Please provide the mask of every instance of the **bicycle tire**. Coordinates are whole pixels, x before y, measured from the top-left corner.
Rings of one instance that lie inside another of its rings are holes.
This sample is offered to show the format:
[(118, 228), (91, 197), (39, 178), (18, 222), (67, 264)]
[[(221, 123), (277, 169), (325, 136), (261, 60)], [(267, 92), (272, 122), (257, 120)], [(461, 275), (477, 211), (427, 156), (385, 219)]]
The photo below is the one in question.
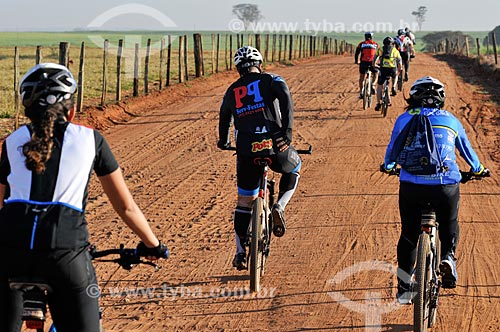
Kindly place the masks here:
[(368, 80), (366, 79), (365, 78), (365, 83), (363, 87), (363, 110), (366, 110), (368, 107), (368, 103), (369, 95), (371, 91), (369, 91), (370, 88), (368, 84)]
[[(439, 294), (439, 287), (440, 286), (436, 285), (433, 287), (437, 287), (436, 296), (436, 302), (434, 307), (430, 307), (429, 312), (429, 318), (428, 327), (431, 328), (435, 323), (437, 315), (438, 300)], [(435, 234), (436, 240), (436, 255), (434, 265), (435, 263), (435, 272), (436, 270), (437, 272), (441, 257), (441, 245), (439, 237), (439, 232), (440, 231), (436, 230), (436, 236)]]
[(398, 77), (398, 81), (397, 85), (398, 91), (402, 92), (403, 82), (403, 71), (401, 71)]
[(382, 116), (385, 117), (387, 116), (387, 112), (389, 105), (390, 101), (389, 98), (389, 90), (387, 86), (384, 89), (384, 93), (382, 101)]
[(262, 220), (264, 217), (264, 201), (261, 197), (257, 197), (254, 203), (252, 211), (251, 225), (252, 229), (251, 234), (250, 263), (250, 292), (260, 292), (260, 279), (262, 275), (263, 265), (263, 252), (262, 239), (263, 235)]
[(415, 287), (414, 289), (416, 293), (414, 299), (414, 332), (425, 332), (428, 330), (429, 308), (429, 296), (430, 264), (430, 241), (429, 234), (423, 232), (419, 237), (418, 241), (417, 262), (415, 277)]

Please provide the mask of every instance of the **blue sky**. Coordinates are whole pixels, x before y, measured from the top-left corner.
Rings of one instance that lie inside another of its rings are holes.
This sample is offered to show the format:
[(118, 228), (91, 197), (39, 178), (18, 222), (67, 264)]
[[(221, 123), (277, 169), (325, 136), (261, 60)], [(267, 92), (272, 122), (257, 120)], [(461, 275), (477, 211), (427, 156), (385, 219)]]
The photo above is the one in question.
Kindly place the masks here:
[[(163, 0), (138, 0), (132, 1), (112, 0), (58, 1), (52, 0), (10, 0), (3, 3), (0, 15), (0, 31), (69, 31), (80, 28), (86, 28), (99, 17), (99, 27), (106, 30), (119, 29), (164, 29), (171, 27), (181, 30), (228, 30), (235, 17), (232, 13), (232, 6), (239, 3), (250, 3), (258, 5), (264, 18), (261, 22), (263, 26), (327, 31), (350, 30), (376, 30), (377, 25), (381, 30), (396, 29), (403, 25), (407, 25), (415, 29), (414, 17), (410, 14), (420, 6), (426, 6), (428, 10), (422, 30), (442, 30), (487, 31), (500, 24), (500, 0), (478, 0), (474, 1), (430, 0), (409, 1), (383, 0), (385, 1), (350, 0), (290, 0), (286, 1), (266, 0), (218, 0), (214, 1), (198, 0), (183, 0), (179, 1)], [(115, 8), (122, 8), (122, 14), (118, 15), (120, 11)]]

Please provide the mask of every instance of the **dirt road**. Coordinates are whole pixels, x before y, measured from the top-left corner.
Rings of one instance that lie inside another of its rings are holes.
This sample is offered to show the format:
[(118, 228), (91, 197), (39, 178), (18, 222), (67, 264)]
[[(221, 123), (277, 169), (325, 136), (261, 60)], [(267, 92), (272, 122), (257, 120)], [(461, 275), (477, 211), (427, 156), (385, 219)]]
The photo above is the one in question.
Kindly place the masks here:
[[(129, 271), (118, 270), (111, 263), (96, 263), (102, 295), (104, 327), (108, 331), (410, 331), (412, 327), (412, 307), (394, 305), (395, 284), (396, 244), (399, 234), (399, 215), (397, 205), (398, 180), (378, 172), (395, 118), (402, 110), (404, 102), (401, 94), (396, 97), (386, 119), (373, 110), (362, 111), (357, 88), (357, 69), (351, 57), (325, 57), (291, 66), (276, 67), (272, 70), (282, 75), (290, 86), (296, 105), (294, 143), (300, 149), (312, 143), (315, 154), (305, 157), (299, 187), (286, 212), (289, 227), (285, 236), (273, 242), (261, 293), (254, 296), (244, 293), (249, 281), (245, 273), (236, 271), (230, 266), (234, 253), (232, 215), (236, 197), (234, 155), (216, 149), (218, 110), (224, 90), (236, 77), (236, 73), (227, 73), (190, 83), (190, 88), (173, 88), (141, 108), (136, 105), (131, 112), (137, 116), (104, 131), (124, 170), (130, 189), (157, 233), (169, 246), (173, 255), (158, 272), (144, 265)], [(480, 86), (465, 83), (446, 63), (427, 55), (419, 55), (412, 64), (410, 79), (430, 74), (446, 83), (446, 107), (460, 117), (481, 160), (495, 174), (492, 178), (463, 186), (460, 214), (461, 238), (457, 254), (460, 278), (457, 289), (443, 291), (434, 331), (500, 331), (500, 273), (498, 241), (500, 237), (499, 168), (498, 129), (495, 122), (499, 108)], [(88, 209), (93, 241), (102, 249), (122, 243), (133, 247), (138, 241), (119, 220), (98, 188), (93, 184)]]

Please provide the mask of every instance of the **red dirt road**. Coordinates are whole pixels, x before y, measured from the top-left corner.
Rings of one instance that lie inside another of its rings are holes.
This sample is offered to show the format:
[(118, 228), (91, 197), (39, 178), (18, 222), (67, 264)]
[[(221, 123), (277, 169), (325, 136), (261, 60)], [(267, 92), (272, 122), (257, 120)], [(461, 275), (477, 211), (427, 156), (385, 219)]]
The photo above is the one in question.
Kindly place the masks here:
[[(175, 87), (149, 100), (145, 106), (131, 104), (126, 123), (117, 115), (112, 119), (115, 124), (104, 132), (123, 168), (129, 187), (157, 234), (171, 248), (171, 258), (159, 264), (163, 267), (157, 273), (147, 266), (140, 266), (128, 271), (120, 270), (110, 263), (96, 263), (102, 293), (103, 325), (109, 331), (412, 331), (412, 307), (394, 305), (395, 283), (396, 245), (399, 234), (399, 216), (397, 204), (398, 179), (378, 173), (395, 119), (402, 111), (404, 103), (401, 93), (395, 99), (386, 119), (372, 109), (363, 111), (358, 96), (358, 73), (351, 57), (323, 57), (291, 66), (274, 67), (271, 71), (281, 74), (290, 86), (296, 105), (294, 143), (298, 149), (314, 145), (314, 155), (305, 156), (299, 187), (286, 212), (289, 228), (283, 238), (273, 240), (262, 292), (254, 296), (244, 293), (249, 281), (246, 273), (235, 271), (230, 265), (235, 251), (232, 218), (236, 198), (235, 159), (232, 153), (216, 149), (218, 110), (225, 89), (236, 77), (236, 73), (227, 73), (189, 83), (190, 87)], [(428, 55), (419, 55), (411, 65), (411, 80), (429, 74), (446, 83), (447, 107), (462, 120), (473, 146), (483, 162), (493, 173), (492, 178), (463, 185), (460, 213), (461, 239), (457, 254), (460, 279), (456, 289), (442, 291), (436, 326), (431, 331), (500, 331), (500, 256), (497, 242), (500, 237), (500, 208), (498, 128), (496, 124), (499, 107), (481, 87), (465, 83), (447, 64)], [(94, 243), (102, 250), (123, 243), (134, 247), (138, 240), (116, 216), (106, 198), (95, 183), (91, 187), (88, 218)]]

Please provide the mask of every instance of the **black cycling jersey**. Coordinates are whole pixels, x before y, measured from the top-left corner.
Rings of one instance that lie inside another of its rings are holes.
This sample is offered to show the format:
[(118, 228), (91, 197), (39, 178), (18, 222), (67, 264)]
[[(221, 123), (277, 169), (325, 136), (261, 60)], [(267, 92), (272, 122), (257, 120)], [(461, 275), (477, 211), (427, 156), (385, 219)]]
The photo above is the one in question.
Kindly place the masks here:
[(234, 119), (236, 146), (239, 155), (269, 155), (277, 153), (276, 138), (286, 138), (290, 143), (292, 138), (293, 114), (293, 102), (287, 85), (281, 76), (268, 73), (250, 73), (241, 77), (229, 87), (225, 94), (220, 110), (219, 133), (220, 139), (230, 141), (229, 130)]
[(44, 172), (40, 174), (28, 170), (25, 165), (25, 157), (22, 152), (23, 145), (30, 140), (31, 134), (30, 125), (23, 126), (4, 140), (0, 162), (0, 183), (7, 185), (4, 206), (0, 211), (0, 247), (11, 247), (23, 249), (71, 249), (80, 248), (88, 244), (87, 223), (84, 216), (88, 189), (88, 185), (92, 170), (99, 176), (110, 174), (118, 168), (118, 164), (107, 143), (100, 133), (90, 128), (66, 122), (56, 124), (53, 148)]

